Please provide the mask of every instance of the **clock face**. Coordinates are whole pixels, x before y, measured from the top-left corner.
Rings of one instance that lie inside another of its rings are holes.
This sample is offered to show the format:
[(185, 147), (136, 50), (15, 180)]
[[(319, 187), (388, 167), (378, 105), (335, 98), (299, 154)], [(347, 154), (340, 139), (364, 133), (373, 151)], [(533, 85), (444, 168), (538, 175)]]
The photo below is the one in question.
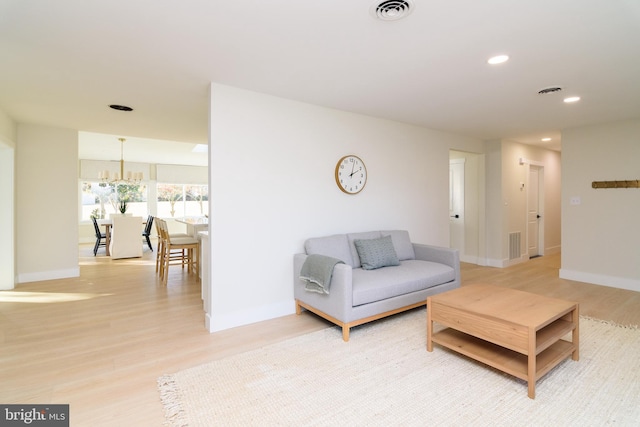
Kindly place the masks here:
[(367, 180), (367, 173), (366, 168), (363, 162), (359, 157), (352, 155), (348, 155), (341, 158), (338, 162), (335, 169), (335, 179), (338, 186), (342, 191), (348, 194), (358, 194), (364, 187)]

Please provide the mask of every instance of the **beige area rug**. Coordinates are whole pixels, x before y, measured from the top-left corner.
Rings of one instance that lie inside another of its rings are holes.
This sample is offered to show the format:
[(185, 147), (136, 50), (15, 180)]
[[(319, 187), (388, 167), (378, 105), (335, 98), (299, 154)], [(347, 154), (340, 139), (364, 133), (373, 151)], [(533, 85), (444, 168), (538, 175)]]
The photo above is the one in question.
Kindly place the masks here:
[(426, 312), (423, 308), (354, 328), (349, 343), (342, 342), (340, 329), (333, 327), (159, 378), (158, 382), (168, 424), (178, 426), (566, 426), (640, 425), (640, 330), (582, 318), (580, 325), (580, 361), (566, 360), (536, 383), (536, 400), (529, 399), (525, 382), (437, 346), (432, 353), (426, 351)]

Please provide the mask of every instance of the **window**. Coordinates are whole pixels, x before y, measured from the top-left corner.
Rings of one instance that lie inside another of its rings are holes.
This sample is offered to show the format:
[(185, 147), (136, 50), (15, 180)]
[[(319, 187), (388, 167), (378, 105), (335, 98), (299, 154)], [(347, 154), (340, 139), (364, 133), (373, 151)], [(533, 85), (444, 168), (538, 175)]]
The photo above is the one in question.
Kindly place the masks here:
[(99, 219), (108, 218), (110, 213), (121, 213), (121, 207), (126, 208), (126, 213), (136, 216), (146, 217), (149, 211), (147, 200), (147, 184), (115, 184), (99, 182), (81, 182), (82, 205), (81, 220), (88, 221), (93, 217)]
[(203, 216), (208, 215), (208, 185), (165, 184), (157, 184), (157, 216), (164, 218), (177, 217)]

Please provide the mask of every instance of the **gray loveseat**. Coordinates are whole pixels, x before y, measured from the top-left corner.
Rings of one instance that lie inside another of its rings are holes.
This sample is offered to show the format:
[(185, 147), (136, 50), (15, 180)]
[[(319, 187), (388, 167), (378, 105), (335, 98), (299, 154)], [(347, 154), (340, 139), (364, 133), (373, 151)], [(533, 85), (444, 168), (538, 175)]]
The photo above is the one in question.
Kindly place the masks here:
[[(461, 282), (458, 250), (421, 244), (412, 243), (406, 230), (392, 230), (333, 235), (308, 239), (305, 243), (305, 253), (294, 254), (294, 294), (297, 315), (304, 308), (342, 327), (344, 341), (348, 341), (351, 327), (424, 305), (428, 296), (457, 288)], [(301, 271), (309, 271), (305, 263), (311, 254), (315, 258), (323, 258), (340, 260), (332, 269), (329, 283), (324, 284), (328, 287), (328, 293), (308, 290), (310, 284), (308, 275), (301, 279)]]

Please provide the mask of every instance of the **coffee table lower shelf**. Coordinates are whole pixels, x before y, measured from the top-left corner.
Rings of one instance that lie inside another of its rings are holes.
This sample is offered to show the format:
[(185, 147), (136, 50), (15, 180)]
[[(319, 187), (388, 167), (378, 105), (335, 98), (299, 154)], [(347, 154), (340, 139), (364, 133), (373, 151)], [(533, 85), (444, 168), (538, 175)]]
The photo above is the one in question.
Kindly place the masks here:
[(451, 328), (447, 328), (432, 335), (433, 342), (504, 372), (526, 381), (533, 380), (534, 382), (543, 376), (564, 359), (570, 357), (576, 349), (575, 343), (560, 339), (556, 341), (538, 354), (536, 358), (536, 379), (528, 379), (528, 356)]

